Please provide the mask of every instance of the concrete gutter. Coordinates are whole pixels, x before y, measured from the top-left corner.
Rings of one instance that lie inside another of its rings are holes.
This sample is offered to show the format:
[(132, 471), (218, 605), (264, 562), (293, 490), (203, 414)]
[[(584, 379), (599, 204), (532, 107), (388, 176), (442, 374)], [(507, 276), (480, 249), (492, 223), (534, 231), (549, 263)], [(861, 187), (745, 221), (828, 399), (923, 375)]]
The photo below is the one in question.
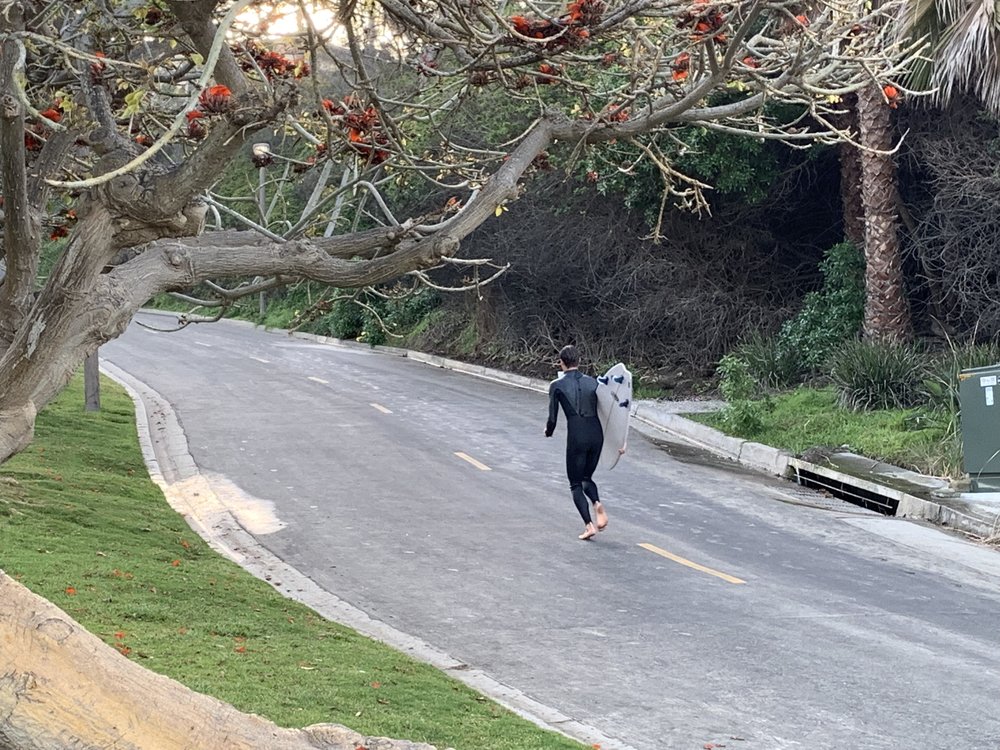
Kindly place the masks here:
[[(985, 539), (992, 539), (1000, 535), (1000, 504), (977, 501), (974, 494), (960, 494), (949, 491), (946, 482), (848, 453), (833, 453), (825, 465), (799, 458), (785, 451), (759, 443), (729, 436), (716, 429), (684, 417), (681, 413), (712, 410), (721, 406), (721, 402), (679, 402), (639, 400), (634, 407), (635, 427), (642, 433), (654, 436), (659, 433), (701, 449), (751, 471), (797, 480), (801, 471), (817, 475), (848, 487), (856, 487), (888, 499), (897, 504), (896, 516), (924, 520), (957, 529)], [(401, 356), (429, 365), (547, 394), (549, 382), (423, 352), (390, 346), (373, 346), (355, 341), (280, 329), (265, 329), (270, 332), (325, 344), (378, 351), (392, 356)], [(225, 323), (257, 327), (252, 322), (224, 319)], [(143, 312), (177, 317), (177, 313), (144, 309)]]

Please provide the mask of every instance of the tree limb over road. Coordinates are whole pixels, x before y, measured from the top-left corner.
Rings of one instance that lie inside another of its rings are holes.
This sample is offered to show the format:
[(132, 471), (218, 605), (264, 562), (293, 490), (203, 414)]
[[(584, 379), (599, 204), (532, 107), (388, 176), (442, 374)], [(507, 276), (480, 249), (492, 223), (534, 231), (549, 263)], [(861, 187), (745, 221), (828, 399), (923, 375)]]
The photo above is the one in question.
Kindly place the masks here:
[[(272, 279), (275, 284), (310, 278), (343, 288), (368, 286), (433, 267), (459, 253), (462, 240), (519, 194), (529, 174), (554, 146), (576, 153), (616, 139), (636, 141), (662, 171), (667, 194), (697, 205), (701, 186), (674, 171), (655, 144), (679, 125), (692, 124), (794, 143), (852, 139), (832, 124), (841, 96), (874, 81), (897, 79), (912, 57), (882, 21), (896, 12), (892, 3), (870, 12), (862, 4), (832, 0), (817, 3), (636, 0), (509, 5), (462, 1), (318, 4), (293, 44), (268, 35), (261, 5), (194, 0), (142, 5), (133, 2), (60, 4), (7, 0), (0, 4), (0, 180), (3, 186), (2, 255), (8, 271), (0, 287), (0, 462), (30, 444), (35, 413), (59, 392), (83, 358), (124, 329), (135, 310), (156, 294), (244, 277)], [(281, 141), (253, 156), (260, 171), (283, 166), (287, 181), (310, 169), (312, 191), (299, 220), (275, 232), (266, 221), (253, 220), (238, 195), (227, 211), (258, 231), (204, 231), (217, 203), (207, 196), (226, 168), (262, 136)], [(477, 148), (451, 139), (446, 125), (482, 87), (501, 88), (536, 114), (524, 128), (505, 141)], [(397, 220), (387, 202), (387, 187), (399, 180), (424, 181), (429, 189), (453, 189), (456, 199), (429, 214)], [(67, 237), (41, 290), (36, 288), (41, 255), (51, 240)]]

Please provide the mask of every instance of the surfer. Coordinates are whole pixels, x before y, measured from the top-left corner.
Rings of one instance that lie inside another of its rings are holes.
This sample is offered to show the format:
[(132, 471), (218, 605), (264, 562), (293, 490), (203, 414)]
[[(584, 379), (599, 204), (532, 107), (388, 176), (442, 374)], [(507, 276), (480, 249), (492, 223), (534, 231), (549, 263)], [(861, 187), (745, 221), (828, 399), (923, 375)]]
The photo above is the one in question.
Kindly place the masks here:
[[(599, 498), (598, 489), (592, 478), (601, 454), (603, 442), (603, 432), (597, 410), (597, 380), (578, 371), (579, 353), (575, 346), (569, 345), (560, 350), (559, 361), (563, 375), (551, 383), (549, 390), (549, 413), (545, 431), (545, 437), (551, 437), (554, 431), (560, 404), (565, 414), (567, 422), (567, 448), (566, 457), (567, 473), (574, 502), (585, 525), (584, 533), (578, 536), (582, 540), (590, 539), (607, 526), (608, 517)], [(596, 527), (591, 517), (588, 499), (593, 505), (596, 516)]]

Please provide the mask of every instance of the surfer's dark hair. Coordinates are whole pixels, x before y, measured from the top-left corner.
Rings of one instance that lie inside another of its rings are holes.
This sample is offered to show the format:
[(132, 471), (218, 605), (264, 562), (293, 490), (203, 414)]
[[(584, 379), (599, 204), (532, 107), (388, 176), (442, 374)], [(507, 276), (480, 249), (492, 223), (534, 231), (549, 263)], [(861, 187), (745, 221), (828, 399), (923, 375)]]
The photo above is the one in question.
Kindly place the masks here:
[(580, 358), (579, 353), (576, 347), (572, 345), (567, 345), (562, 348), (559, 355), (560, 360), (568, 367), (573, 367), (578, 366)]

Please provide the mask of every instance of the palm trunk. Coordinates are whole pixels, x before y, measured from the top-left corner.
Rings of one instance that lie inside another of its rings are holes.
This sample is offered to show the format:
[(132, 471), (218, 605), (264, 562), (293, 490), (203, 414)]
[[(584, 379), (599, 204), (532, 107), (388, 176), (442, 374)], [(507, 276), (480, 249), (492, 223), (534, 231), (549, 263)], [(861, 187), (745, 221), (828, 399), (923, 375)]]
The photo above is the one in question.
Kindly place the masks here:
[[(861, 166), (859, 150), (850, 143), (844, 142), (839, 145), (840, 191), (843, 216), (844, 238), (858, 248), (863, 248), (865, 243), (864, 207), (861, 196)], [(833, 122), (839, 129), (851, 132), (857, 132), (857, 99), (852, 96), (845, 104), (847, 110)]]
[(876, 341), (904, 341), (911, 338), (912, 330), (904, 283), (898, 227), (896, 172), (893, 157), (884, 153), (892, 149), (891, 111), (879, 86), (871, 85), (858, 92), (858, 113), (860, 141), (864, 148), (861, 152), (861, 192), (865, 221), (866, 297), (863, 326), (864, 339)]

